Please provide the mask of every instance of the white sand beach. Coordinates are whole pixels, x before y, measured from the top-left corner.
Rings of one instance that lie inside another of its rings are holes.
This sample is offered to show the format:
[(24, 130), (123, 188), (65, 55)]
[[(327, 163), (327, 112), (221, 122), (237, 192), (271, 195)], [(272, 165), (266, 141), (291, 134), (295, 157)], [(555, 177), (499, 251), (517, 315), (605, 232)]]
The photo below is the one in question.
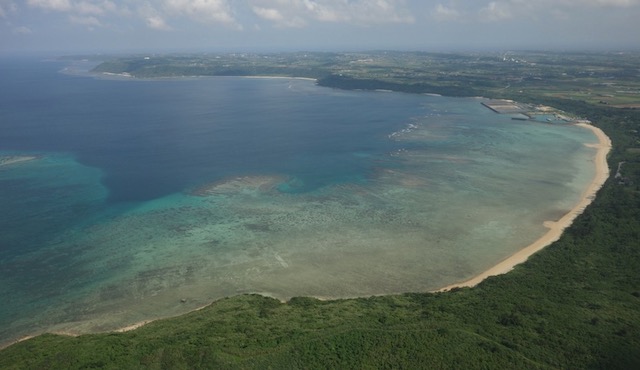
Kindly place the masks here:
[(243, 78), (258, 79), (276, 79), (297, 80), (303, 80), (312, 81), (316, 82), (318, 80), (316, 78), (304, 77), (299, 77), (279, 76), (266, 76), (255, 75), (251, 76), (239, 76)]
[(489, 277), (506, 273), (510, 271), (517, 265), (524, 262), (535, 253), (559, 239), (565, 229), (570, 226), (576, 217), (581, 214), (584, 210), (594, 199), (598, 190), (603, 186), (609, 176), (609, 168), (607, 162), (607, 156), (612, 146), (609, 137), (605, 135), (603, 131), (596, 127), (585, 123), (579, 123), (575, 125), (591, 130), (595, 134), (598, 139), (598, 144), (588, 144), (586, 145), (597, 149), (594, 159), (594, 163), (596, 168), (596, 174), (592, 181), (584, 192), (579, 202), (567, 213), (557, 221), (546, 221), (543, 225), (549, 229), (545, 235), (523, 249), (505, 259), (496, 265), (469, 280), (449, 285), (437, 290), (439, 292), (450, 290), (454, 288), (465, 287), (473, 287)]

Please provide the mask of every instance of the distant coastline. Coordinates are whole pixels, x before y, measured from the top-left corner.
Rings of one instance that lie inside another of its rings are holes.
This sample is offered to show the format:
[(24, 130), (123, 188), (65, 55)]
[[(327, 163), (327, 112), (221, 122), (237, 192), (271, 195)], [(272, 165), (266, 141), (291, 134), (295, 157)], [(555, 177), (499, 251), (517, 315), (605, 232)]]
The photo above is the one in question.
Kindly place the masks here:
[[(297, 80), (305, 80), (310, 81), (317, 82), (317, 78), (303, 77), (281, 76), (256, 75), (253, 75), (249, 76), (237, 76), (242, 78), (259, 79), (285, 79), (292, 80), (290, 79)], [(218, 76), (221, 77), (227, 77), (225, 76)], [(230, 76), (233, 77), (235, 76)]]
[(126, 72), (119, 73), (107, 72), (96, 72), (88, 71), (89, 75), (95, 78), (109, 80), (118, 80), (122, 81), (133, 80), (143, 80), (147, 81), (160, 80), (188, 80), (206, 78), (236, 78), (259, 79), (273, 79), (296, 80), (301, 80), (310, 81), (316, 83), (318, 82), (318, 78), (289, 76), (269, 75), (193, 75), (169, 76), (139, 77)]
[(531, 244), (517, 252), (485, 271), (467, 280), (449, 285), (435, 291), (442, 292), (456, 288), (469, 287), (473, 287), (489, 277), (507, 273), (512, 270), (516, 266), (524, 262), (531, 256), (559, 239), (565, 229), (571, 225), (577, 216), (581, 214), (586, 208), (595, 198), (597, 192), (605, 183), (609, 176), (610, 170), (607, 163), (607, 156), (612, 147), (610, 138), (600, 129), (592, 125), (584, 123), (577, 123), (575, 125), (592, 131), (598, 139), (598, 144), (584, 144), (597, 150), (593, 160), (596, 172), (592, 181), (583, 193), (579, 202), (566, 214), (556, 221), (546, 221), (544, 224), (549, 230), (540, 238), (535, 241)]

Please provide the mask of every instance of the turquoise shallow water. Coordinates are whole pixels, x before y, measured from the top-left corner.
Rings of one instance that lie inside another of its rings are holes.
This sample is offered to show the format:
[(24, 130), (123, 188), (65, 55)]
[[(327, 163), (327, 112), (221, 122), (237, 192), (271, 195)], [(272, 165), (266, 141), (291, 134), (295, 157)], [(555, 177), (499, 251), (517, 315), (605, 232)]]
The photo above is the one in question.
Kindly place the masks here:
[(517, 122), (482, 107), (479, 99), (461, 99), (380, 92), (355, 92), (326, 89), (304, 80), (227, 78), (145, 81), (113, 81), (59, 74), (60, 64), (4, 60), (2, 67), (12, 72), (0, 94), (1, 156), (37, 156), (34, 160), (0, 166), (0, 266), (0, 295), (5, 303), (0, 309), (0, 339), (5, 341), (43, 330), (85, 331), (110, 330), (139, 321), (182, 313), (227, 295), (256, 292), (284, 299), (299, 295), (343, 297), (430, 290), (473, 276), (543, 235), (542, 221), (558, 219), (576, 203), (594, 174), (592, 159), (595, 151), (583, 145), (597, 140), (590, 132), (578, 127)]

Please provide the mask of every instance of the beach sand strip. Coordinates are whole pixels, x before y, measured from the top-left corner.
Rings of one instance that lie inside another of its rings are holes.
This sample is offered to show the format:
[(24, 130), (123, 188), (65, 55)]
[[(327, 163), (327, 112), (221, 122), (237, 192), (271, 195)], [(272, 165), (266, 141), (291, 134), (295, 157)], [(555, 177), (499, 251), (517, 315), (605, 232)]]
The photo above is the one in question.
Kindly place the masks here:
[(596, 127), (585, 123), (579, 123), (575, 125), (591, 130), (595, 134), (598, 139), (598, 144), (585, 144), (588, 146), (597, 149), (594, 159), (596, 169), (596, 173), (592, 181), (583, 193), (579, 202), (567, 213), (557, 221), (546, 221), (543, 225), (550, 230), (540, 238), (528, 246), (503, 260), (496, 265), (476, 276), (468, 280), (446, 286), (435, 291), (441, 292), (450, 290), (454, 288), (469, 287), (475, 286), (484, 280), (489, 277), (506, 273), (512, 270), (515, 266), (524, 262), (531, 256), (559, 239), (565, 229), (570, 226), (576, 217), (582, 213), (585, 209), (595, 198), (597, 192), (604, 184), (608, 178), (610, 173), (607, 161), (607, 156), (612, 146), (610, 139), (603, 131)]

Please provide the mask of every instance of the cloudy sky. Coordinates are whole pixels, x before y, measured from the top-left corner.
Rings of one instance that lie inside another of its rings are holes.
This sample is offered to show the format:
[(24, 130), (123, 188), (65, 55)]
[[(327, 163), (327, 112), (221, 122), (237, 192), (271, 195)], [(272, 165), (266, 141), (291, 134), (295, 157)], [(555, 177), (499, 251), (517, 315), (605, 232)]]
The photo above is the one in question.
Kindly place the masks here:
[(442, 51), (492, 49), (567, 49), (571, 50), (602, 49), (609, 50), (640, 49), (640, 0), (321, 0), (0, 0), (0, 52), (38, 51), (95, 52), (149, 50), (168, 51), (219, 51), (342, 50), (384, 49)]

